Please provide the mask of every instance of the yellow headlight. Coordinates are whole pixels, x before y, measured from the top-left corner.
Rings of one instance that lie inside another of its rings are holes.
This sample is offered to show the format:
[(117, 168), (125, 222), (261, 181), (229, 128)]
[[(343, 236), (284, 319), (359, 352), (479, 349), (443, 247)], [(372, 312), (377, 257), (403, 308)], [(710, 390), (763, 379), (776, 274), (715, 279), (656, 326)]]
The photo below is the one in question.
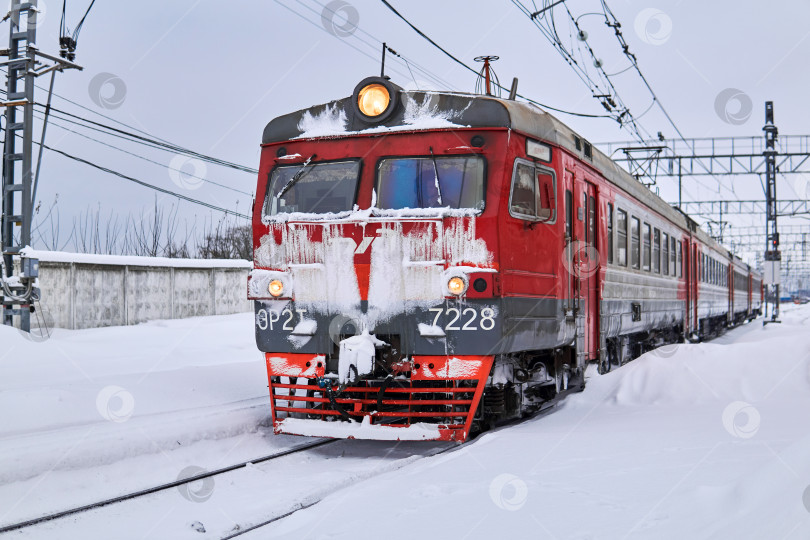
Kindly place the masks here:
[(358, 106), (361, 112), (367, 116), (372, 117), (380, 116), (388, 107), (390, 102), (390, 96), (387, 88), (380, 84), (370, 84), (361, 89), (358, 95)]
[(466, 288), (466, 281), (459, 277), (452, 277), (448, 282), (447, 287), (449, 292), (454, 295), (459, 296), (465, 292)]
[(271, 280), (268, 286), (268, 290), (270, 294), (274, 297), (278, 297), (282, 294), (284, 289), (283, 284), (280, 280)]

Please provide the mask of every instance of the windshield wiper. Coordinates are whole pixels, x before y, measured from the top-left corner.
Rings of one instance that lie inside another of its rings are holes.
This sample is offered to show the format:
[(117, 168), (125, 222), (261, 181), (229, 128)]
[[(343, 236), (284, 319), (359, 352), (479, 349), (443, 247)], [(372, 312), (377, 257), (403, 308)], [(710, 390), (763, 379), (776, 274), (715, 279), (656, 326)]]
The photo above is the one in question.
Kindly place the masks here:
[[(304, 162), (301, 167), (275, 196), (274, 198), (278, 199), (284, 195), (296, 182), (302, 178), (306, 171), (307, 167), (314, 158), (316, 158), (316, 153), (307, 158)], [(311, 167), (314, 169), (315, 166)]]
[(440, 181), (438, 172), (436, 160), (433, 150), (431, 145), (429, 148), (433, 165), (435, 177), (435, 186), (437, 190), (438, 197), (438, 201), (439, 206), (443, 205), (440, 185)]

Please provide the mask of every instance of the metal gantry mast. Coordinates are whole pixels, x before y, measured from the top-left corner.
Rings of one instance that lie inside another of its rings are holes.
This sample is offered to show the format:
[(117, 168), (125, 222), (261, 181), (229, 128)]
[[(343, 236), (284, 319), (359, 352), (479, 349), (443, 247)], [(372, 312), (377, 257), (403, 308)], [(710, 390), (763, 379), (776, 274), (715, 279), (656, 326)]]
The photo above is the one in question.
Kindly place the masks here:
[(72, 62), (40, 52), (36, 47), (37, 0), (12, 0), (8, 17), (10, 24), (8, 49), (0, 51), (0, 55), (8, 58), (0, 64), (7, 66), (7, 100), (1, 103), (4, 108), (4, 139), (2, 177), (2, 217), (0, 223), (3, 269), (0, 294), (2, 298), (3, 324), (14, 325), (14, 316), (19, 316), (20, 329), (30, 331), (30, 315), (37, 292), (34, 286), (38, 271), (38, 261), (24, 256), (23, 249), (31, 244), (31, 228), (34, 202), (32, 198), (33, 162), (33, 118), (35, 78), (46, 73), (67, 68), (83, 69)]

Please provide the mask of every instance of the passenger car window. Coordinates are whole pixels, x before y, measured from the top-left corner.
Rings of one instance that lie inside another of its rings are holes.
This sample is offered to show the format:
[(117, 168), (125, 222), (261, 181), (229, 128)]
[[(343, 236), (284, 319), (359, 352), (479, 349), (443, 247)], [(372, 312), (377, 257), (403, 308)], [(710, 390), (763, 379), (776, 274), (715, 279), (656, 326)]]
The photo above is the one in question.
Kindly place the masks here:
[(636, 269), (640, 268), (640, 220), (633, 216), (631, 223), (631, 257), (632, 267)]
[(650, 271), (651, 267), (651, 229), (650, 224), (644, 223), (643, 230), (643, 269), (646, 271)]
[(617, 228), (618, 250), (618, 264), (622, 266), (627, 266), (627, 214), (623, 209), (618, 209), (617, 214)]

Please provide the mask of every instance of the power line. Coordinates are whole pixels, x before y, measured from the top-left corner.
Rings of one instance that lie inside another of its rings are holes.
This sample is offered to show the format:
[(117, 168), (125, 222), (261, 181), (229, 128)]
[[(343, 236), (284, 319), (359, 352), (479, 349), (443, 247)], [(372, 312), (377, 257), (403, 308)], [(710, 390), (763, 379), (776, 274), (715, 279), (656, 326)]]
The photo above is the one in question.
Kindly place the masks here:
[[(204, 182), (248, 196), (252, 196), (253, 194), (203, 177), (192, 174), (185, 173), (181, 170), (143, 156), (97, 139), (64, 126), (51, 120), (51, 124), (61, 129), (69, 132), (81, 137), (95, 142), (102, 145), (119, 151), (134, 157), (162, 167), (174, 171), (185, 174), (190, 177), (196, 178)], [(35, 116), (42, 118), (40, 115)]]
[[(52, 106), (51, 110), (78, 120), (110, 131), (129, 138), (135, 142), (141, 141), (171, 152), (182, 154), (199, 159), (206, 162), (253, 174), (258, 174), (258, 170), (197, 152), (171, 143), (167, 143), (130, 132), (101, 123), (90, 120)], [(37, 103), (38, 106), (44, 107), (44, 105)]]
[(47, 145), (42, 145), (47, 149), (70, 159), (132, 182), (165, 194), (173, 196), (186, 201), (228, 214), (245, 219), (250, 219), (250, 216), (228, 209), (221, 207), (154, 185), (97, 164), (90, 161), (51, 147)]
[[(478, 71), (468, 65), (453, 55), (434, 41), (400, 13), (386, 0), (380, 1), (423, 38), (439, 50), (456, 63), (477, 76), (479, 75)], [(611, 116), (605, 115), (597, 115), (573, 112), (560, 109), (546, 105), (520, 94), (516, 94), (518, 97), (538, 106), (558, 112), (575, 116), (593, 118), (611, 118)], [(496, 83), (496, 86), (505, 92), (511, 90)]]
[[(127, 140), (140, 143), (150, 147), (190, 156), (214, 164), (253, 174), (258, 174), (258, 170), (256, 169), (210, 156), (188, 149), (164, 139), (91, 109), (54, 92), (53, 95), (73, 105), (125, 127), (137, 133), (128, 132), (103, 123), (93, 121), (52, 106), (51, 111), (56, 111), (73, 118), (113, 132), (108, 134)], [(61, 119), (102, 133), (106, 132), (96, 128), (72, 121), (66, 118)], [(36, 87), (47, 91), (47, 88), (36, 85)], [(36, 103), (35, 105), (45, 108), (44, 104)], [(5, 91), (0, 88), (0, 93), (5, 95)], [(3, 74), (7, 72), (0, 69)]]

